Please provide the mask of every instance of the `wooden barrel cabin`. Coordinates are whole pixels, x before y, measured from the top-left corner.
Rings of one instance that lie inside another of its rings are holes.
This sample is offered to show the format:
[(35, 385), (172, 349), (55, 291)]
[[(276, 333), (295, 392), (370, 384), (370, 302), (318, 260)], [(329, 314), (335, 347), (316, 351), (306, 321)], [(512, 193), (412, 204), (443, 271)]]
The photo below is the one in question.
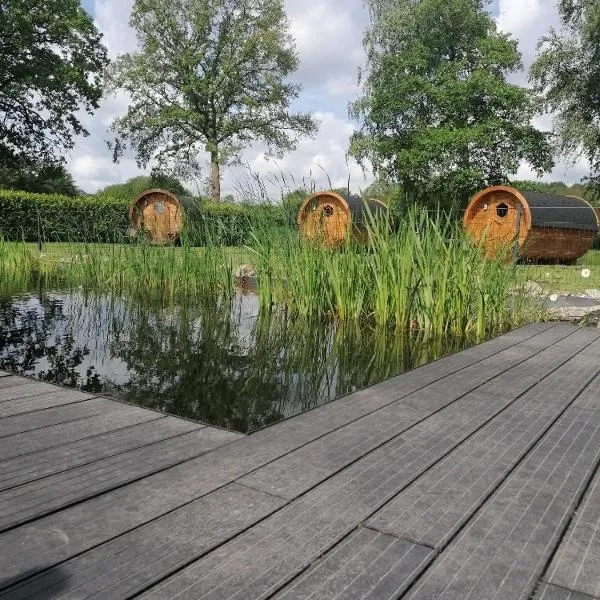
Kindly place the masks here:
[(305, 238), (313, 240), (320, 240), (327, 245), (340, 245), (350, 233), (359, 241), (363, 243), (367, 241), (367, 225), (369, 221), (369, 213), (374, 217), (379, 217), (387, 215), (387, 206), (381, 201), (374, 199), (363, 199), (357, 196), (352, 196), (345, 198), (339, 193), (332, 191), (322, 191), (309, 196), (301, 206), (298, 215), (298, 224), (301, 232)]
[(464, 227), (476, 242), (483, 241), (487, 256), (497, 256), (500, 251), (518, 250), (519, 259), (543, 262), (570, 263), (586, 254), (591, 248), (599, 229), (598, 217), (593, 207), (582, 198), (535, 192), (523, 192), (509, 186), (496, 186), (483, 190), (472, 198), (464, 217)]
[(134, 235), (143, 230), (151, 243), (158, 244), (173, 243), (178, 239), (183, 226), (184, 214), (184, 203), (192, 199), (179, 197), (168, 191), (160, 189), (150, 189), (137, 196), (131, 203), (129, 211), (129, 221)]

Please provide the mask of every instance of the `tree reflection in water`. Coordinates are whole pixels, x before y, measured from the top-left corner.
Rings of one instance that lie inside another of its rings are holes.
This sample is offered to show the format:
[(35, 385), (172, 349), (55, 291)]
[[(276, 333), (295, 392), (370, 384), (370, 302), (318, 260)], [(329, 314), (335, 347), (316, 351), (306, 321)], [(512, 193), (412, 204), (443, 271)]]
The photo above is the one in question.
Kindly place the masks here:
[(212, 298), (176, 303), (160, 298), (136, 298), (93, 293), (40, 290), (0, 296), (0, 368), (106, 395), (180, 416), (244, 432), (250, 432), (468, 346), (471, 340), (429, 338), (418, 332), (397, 333), (354, 323), (341, 325), (325, 320), (309, 322), (277, 312), (258, 315), (258, 302), (255, 296), (238, 294), (232, 302)]

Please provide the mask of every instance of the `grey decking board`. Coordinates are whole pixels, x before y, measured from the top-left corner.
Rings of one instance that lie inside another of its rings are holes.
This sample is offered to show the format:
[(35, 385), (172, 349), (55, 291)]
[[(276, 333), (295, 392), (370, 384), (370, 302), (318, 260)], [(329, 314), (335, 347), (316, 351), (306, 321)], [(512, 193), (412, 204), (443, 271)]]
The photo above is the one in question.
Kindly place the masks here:
[(205, 427), (173, 416), (159, 419), (154, 419), (105, 434), (64, 444), (53, 448), (31, 453), (26, 456), (19, 456), (8, 460), (0, 461), (0, 491), (44, 477), (94, 462), (185, 433)]
[(549, 584), (542, 583), (534, 595), (534, 600), (600, 600), (600, 597), (591, 596)]
[[(262, 431), (239, 443), (233, 443), (222, 452), (213, 452), (199, 461), (190, 461), (181, 467), (174, 468), (121, 489), (98, 497), (88, 503), (79, 505), (49, 518), (52, 523), (45, 526), (53, 531), (64, 529), (68, 534), (62, 551), (55, 547), (56, 560), (61, 560), (140, 525), (217, 488), (288, 451), (327, 432), (343, 423), (374, 411), (368, 402), (366, 407), (362, 397), (356, 398), (350, 397), (339, 403), (337, 410), (332, 414), (333, 407), (329, 405), (311, 412), (267, 430)], [(162, 489), (160, 504), (152, 501), (156, 489)], [(573, 333), (575, 329), (564, 327), (564, 336)], [(114, 505), (130, 508), (115, 513)], [(39, 525), (33, 522), (25, 528), (32, 530)], [(517, 333), (526, 340), (527, 329)], [(543, 333), (550, 327), (532, 328)], [(46, 520), (41, 519), (39, 526), (44, 528)], [(24, 527), (18, 531), (27, 537)], [(34, 554), (28, 554), (26, 559), (31, 560)], [(108, 520), (113, 528), (105, 526)]]
[[(0, 378), (0, 406), (6, 402), (14, 400), (34, 397), (58, 392), (64, 389), (58, 386), (44, 382), (15, 376), (5, 378)], [(10, 386), (1, 386), (5, 382), (10, 382)], [(88, 398), (93, 395), (87, 394)]]
[[(473, 410), (462, 409), (464, 416), (462, 422), (454, 422), (445, 418), (443, 411), (412, 429), (411, 442), (405, 441), (402, 436), (349, 467), (282, 509), (238, 538), (223, 545), (218, 550), (199, 560), (141, 597), (151, 599), (178, 597), (182, 600), (195, 598), (266, 598), (292, 578), (351, 531), (356, 526), (395, 495), (401, 489), (456, 446), (459, 437), (468, 438), (485, 420)], [(434, 435), (426, 424), (436, 417), (438, 421)], [(599, 339), (596, 333), (581, 333), (588, 339)], [(518, 385), (518, 380), (510, 379), (504, 386)], [(484, 403), (480, 402), (480, 411), (487, 409)], [(493, 411), (484, 417), (493, 418)]]
[(561, 542), (543, 579), (552, 584), (586, 594), (590, 596), (600, 596), (600, 471), (595, 476), (580, 505), (564, 537)]
[[(504, 478), (509, 471), (527, 454), (537, 441), (568, 406), (573, 404), (580, 392), (600, 385), (600, 376), (585, 386), (599, 369), (600, 343), (595, 343), (596, 355), (580, 356), (570, 371), (558, 370), (525, 395), (425, 475), (410, 486), (368, 521), (370, 527), (437, 548), (441, 548)], [(486, 401), (485, 395), (481, 395), (481, 402)]]
[(20, 414), (0, 419), (0, 438), (7, 436), (52, 426), (62, 423), (72, 422), (91, 417), (108, 412), (111, 406), (115, 404), (113, 401), (103, 398), (95, 398), (90, 400), (46, 409), (23, 414)]
[(204, 427), (193, 431), (85, 465), (13, 488), (0, 493), (0, 531), (45, 515), (65, 507), (119, 487), (203, 454), (238, 437), (238, 435), (215, 428)]
[[(191, 506), (188, 511), (166, 515), (160, 523), (150, 524), (145, 532), (145, 536), (136, 535), (124, 536), (116, 540), (110, 552), (103, 552), (107, 547), (100, 547), (97, 553), (102, 554), (102, 561), (88, 561), (86, 554), (62, 566), (63, 577), (58, 581), (51, 571), (39, 575), (0, 594), (1, 599), (18, 600), (35, 597), (40, 590), (51, 589), (53, 600), (65, 597), (86, 597), (96, 593), (99, 588), (104, 591), (96, 598), (112, 599), (128, 597), (140, 588), (140, 583), (151, 582), (162, 573), (161, 563), (168, 557), (173, 563), (185, 562), (191, 551), (196, 553), (200, 547), (211, 548), (220, 541), (224, 528), (232, 532), (243, 529), (278, 507), (283, 502), (273, 497), (232, 483), (211, 495), (204, 503)], [(214, 516), (218, 509), (227, 517), (224, 521), (216, 520)], [(239, 510), (240, 506), (245, 507), (244, 511)]]
[[(466, 412), (464, 406), (470, 404), (470, 396), (474, 391), (491, 396), (505, 394), (507, 388), (505, 378), (517, 380), (512, 392), (515, 398), (537, 382), (541, 376), (549, 374), (573, 353), (584, 348), (594, 340), (600, 345), (600, 338), (596, 332), (559, 338), (553, 337), (558, 333), (554, 329), (536, 338), (556, 345), (547, 346), (543, 343), (538, 348), (531, 339), (529, 349), (521, 351), (516, 348), (511, 350), (511, 360), (506, 363), (499, 361), (484, 368), (485, 362), (474, 373), (469, 369), (412, 394), (397, 402), (350, 424), (257, 470), (241, 479), (240, 482), (255, 488), (291, 499), (362, 456), (408, 429), (424, 417), (457, 401), (457, 406), (450, 412), (455, 418)], [(436, 433), (440, 420), (449, 419), (449, 410), (445, 411), (437, 418), (429, 419), (414, 431), (420, 431), (430, 423)], [(510, 368), (504, 372), (500, 364)]]
[(423, 598), (458, 599), (479, 599), (493, 596), (498, 600), (506, 599), (515, 600), (529, 598), (550, 555), (589, 481), (600, 457), (600, 413), (572, 407), (568, 409), (556, 424), (471, 520), (459, 535), (442, 553), (406, 597), (415, 600)]
[(58, 446), (82, 439), (89, 438), (155, 419), (163, 418), (160, 414), (125, 404), (115, 403), (107, 413), (94, 416), (84, 420), (59, 424), (42, 429), (20, 433), (0, 438), (0, 466), (3, 460)]
[(273, 597), (282, 600), (368, 600), (392, 600), (405, 590), (397, 585), (396, 578), (400, 577), (403, 581), (412, 581), (427, 565), (434, 557), (433, 550), (396, 537), (390, 536), (361, 527), (311, 566), (309, 570)]
[(54, 407), (91, 400), (95, 398), (89, 394), (73, 390), (55, 388), (55, 391), (38, 396), (16, 399), (0, 403), (0, 419), (14, 415), (23, 414)]

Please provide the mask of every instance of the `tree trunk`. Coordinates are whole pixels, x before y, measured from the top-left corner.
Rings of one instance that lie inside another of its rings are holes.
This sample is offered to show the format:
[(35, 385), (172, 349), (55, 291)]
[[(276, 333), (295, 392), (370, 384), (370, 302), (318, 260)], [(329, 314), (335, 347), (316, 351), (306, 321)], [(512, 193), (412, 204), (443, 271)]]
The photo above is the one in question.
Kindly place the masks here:
[(211, 200), (218, 203), (220, 200), (220, 168), (218, 156), (218, 152), (214, 151), (216, 152), (211, 152), (211, 171), (210, 186)]

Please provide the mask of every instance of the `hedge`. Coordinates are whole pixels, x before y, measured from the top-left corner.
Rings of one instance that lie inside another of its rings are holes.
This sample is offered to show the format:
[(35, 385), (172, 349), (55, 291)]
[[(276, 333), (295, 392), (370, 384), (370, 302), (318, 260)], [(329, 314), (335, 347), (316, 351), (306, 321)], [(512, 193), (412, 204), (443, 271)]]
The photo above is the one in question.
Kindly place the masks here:
[[(128, 201), (106, 195), (74, 197), (38, 194), (0, 189), (0, 234), (4, 239), (34, 242), (109, 242), (123, 243), (129, 240)], [(199, 202), (197, 211), (187, 211), (185, 228), (183, 238), (193, 245), (204, 245), (209, 243), (240, 246), (251, 242), (253, 230), (267, 228), (296, 226), (296, 216), (280, 205), (263, 205)]]
[(0, 190), (0, 232), (5, 239), (41, 242), (82, 242), (86, 241), (119, 242), (125, 239), (128, 228), (128, 204), (122, 200), (104, 197), (87, 196), (73, 197), (6, 190)]

